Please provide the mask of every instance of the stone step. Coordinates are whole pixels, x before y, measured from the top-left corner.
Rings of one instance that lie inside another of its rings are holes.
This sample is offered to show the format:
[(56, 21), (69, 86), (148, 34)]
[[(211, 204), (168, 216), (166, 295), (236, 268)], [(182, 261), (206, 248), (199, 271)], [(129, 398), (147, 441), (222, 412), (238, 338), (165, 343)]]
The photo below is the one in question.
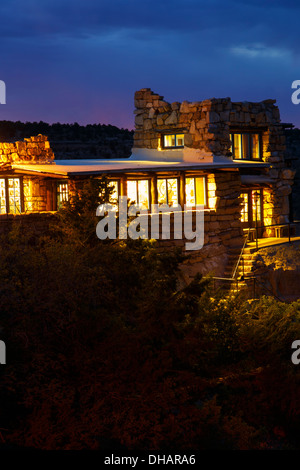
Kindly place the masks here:
[(256, 247), (250, 247), (246, 246), (244, 250), (243, 254), (252, 254), (256, 252)]
[(251, 259), (252, 261), (253, 257), (253, 254), (251, 253), (245, 253), (242, 255), (242, 259), (248, 260)]
[[(224, 274), (224, 278), (231, 278), (234, 272), (236, 277), (239, 278), (242, 276), (250, 276), (253, 274), (252, 270), (254, 261), (253, 257), (253, 253), (256, 252), (255, 247), (250, 247), (246, 245), (244, 249), (242, 257), (240, 259), (241, 249), (236, 249), (231, 251), (228, 257), (228, 262)], [(230, 282), (227, 281), (228, 286), (230, 286)], [(245, 283), (244, 286), (247, 287), (247, 283)], [(238, 260), (239, 262), (238, 268), (237, 266)]]
[[(248, 264), (250, 265), (244, 265), (244, 268), (241, 264), (238, 268), (237, 267), (236, 274), (241, 275), (241, 273), (250, 273), (252, 272), (253, 264)], [(234, 274), (233, 273), (234, 270), (227, 267), (224, 273), (224, 277), (230, 277)]]
[(244, 267), (248, 266), (247, 267), (251, 266), (251, 268), (254, 264), (253, 260), (245, 260), (239, 263), (239, 267), (246, 266)]

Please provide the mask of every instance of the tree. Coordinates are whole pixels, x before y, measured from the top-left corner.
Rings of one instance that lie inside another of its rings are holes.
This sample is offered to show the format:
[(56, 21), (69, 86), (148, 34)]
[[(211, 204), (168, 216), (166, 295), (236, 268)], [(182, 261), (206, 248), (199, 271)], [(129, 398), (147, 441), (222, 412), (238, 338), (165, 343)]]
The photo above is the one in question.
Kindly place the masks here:
[(96, 208), (100, 205), (111, 201), (114, 189), (109, 184), (109, 180), (104, 176), (98, 179), (92, 178), (83, 181), (80, 186), (76, 186), (74, 191), (71, 193), (69, 198), (58, 211), (56, 216), (56, 220), (52, 227), (53, 232), (54, 232), (75, 245), (84, 247), (89, 244), (96, 242), (95, 231), (98, 220), (96, 216)]

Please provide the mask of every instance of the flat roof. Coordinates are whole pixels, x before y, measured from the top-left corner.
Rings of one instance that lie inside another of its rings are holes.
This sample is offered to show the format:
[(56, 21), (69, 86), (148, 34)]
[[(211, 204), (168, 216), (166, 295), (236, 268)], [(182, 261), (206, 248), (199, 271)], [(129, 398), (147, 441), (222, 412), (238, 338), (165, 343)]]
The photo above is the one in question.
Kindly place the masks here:
[(138, 160), (132, 160), (128, 158), (122, 159), (111, 159), (107, 160), (99, 159), (67, 160), (55, 160), (54, 163), (44, 164), (34, 164), (36, 163), (26, 164), (18, 163), (12, 164), (12, 168), (17, 172), (31, 174), (40, 174), (56, 176), (78, 176), (103, 174), (121, 172), (126, 173), (136, 171), (151, 171), (190, 170), (223, 169), (253, 168), (266, 167), (270, 164), (263, 162), (243, 162), (231, 161), (219, 163), (215, 162), (207, 162), (203, 163), (193, 162), (152, 161)]

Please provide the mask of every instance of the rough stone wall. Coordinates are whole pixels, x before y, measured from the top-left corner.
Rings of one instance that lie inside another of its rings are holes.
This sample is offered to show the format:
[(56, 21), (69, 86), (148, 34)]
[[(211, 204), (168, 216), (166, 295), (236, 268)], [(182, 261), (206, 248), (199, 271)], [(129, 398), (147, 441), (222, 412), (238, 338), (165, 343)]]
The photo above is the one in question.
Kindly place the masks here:
[(280, 122), (279, 108), (275, 105), (275, 100), (266, 100), (258, 103), (246, 102), (232, 102), (230, 98), (218, 99), (211, 99), (197, 102), (167, 103), (163, 97), (153, 92), (148, 87), (135, 92), (135, 123), (134, 148), (141, 148), (156, 149), (161, 147), (160, 136), (164, 131), (182, 131), (185, 135), (185, 147), (199, 149), (216, 156), (224, 156), (231, 160), (231, 151), (230, 130), (257, 130), (262, 135), (262, 143), (263, 161), (271, 164), (270, 169), (264, 170), (266, 176), (270, 177), (272, 181), (266, 193), (265, 224), (285, 223), (289, 221), (289, 196), (291, 192), (295, 172), (285, 167), (285, 137), (284, 130)]
[[(243, 244), (243, 232), (240, 219), (240, 207), (241, 199), (239, 198), (240, 182), (239, 173), (235, 171), (224, 172), (220, 171), (215, 173), (206, 174), (209, 205), (209, 209), (205, 210), (204, 219), (204, 246), (199, 250), (194, 250), (186, 251), (185, 244), (190, 241), (184, 238), (180, 240), (173, 239), (171, 231), (170, 240), (159, 240), (159, 246), (162, 250), (180, 248), (186, 256), (186, 260), (181, 264), (181, 277), (184, 283), (188, 283), (197, 273), (208, 274), (213, 274), (216, 276), (223, 276), (228, 264), (230, 254), (234, 252), (238, 254)], [(194, 222), (193, 231), (197, 230)]]
[[(157, 149), (160, 145), (160, 136), (158, 130), (168, 130), (173, 129), (185, 131), (185, 146), (199, 149), (216, 154), (224, 154), (224, 148), (227, 147), (226, 153), (228, 153), (230, 146), (228, 130), (225, 119), (229, 119), (229, 113), (231, 105), (229, 98), (224, 100), (207, 100), (200, 102), (194, 102), (190, 103), (186, 101), (181, 103), (177, 102), (171, 103), (164, 101), (162, 96), (155, 94), (149, 89), (143, 89), (135, 93), (135, 121), (134, 148), (142, 148)], [(221, 117), (224, 121), (224, 125), (220, 125)], [(222, 114), (218, 116), (217, 111)]]
[[(238, 172), (219, 172), (208, 176), (207, 181), (208, 186), (208, 195), (212, 197), (216, 206), (205, 213), (205, 224), (204, 247), (197, 252), (192, 252), (192, 256), (182, 265), (182, 271), (186, 281), (198, 272), (205, 274), (213, 274), (216, 276), (224, 276), (225, 271), (228, 264), (230, 254), (237, 249), (240, 250), (243, 244), (243, 232), (240, 219), (240, 207), (241, 201), (239, 197), (240, 184), (240, 180)], [(216, 189), (209, 189), (213, 187)]]
[(40, 134), (39, 135), (26, 138), (22, 141), (12, 142), (0, 142), (0, 162), (7, 163), (51, 163), (54, 159), (54, 154), (51, 148), (47, 137)]
[(39, 212), (47, 210), (47, 189), (45, 180), (37, 177), (32, 177), (24, 176), (23, 179), (24, 203), (24, 212)]

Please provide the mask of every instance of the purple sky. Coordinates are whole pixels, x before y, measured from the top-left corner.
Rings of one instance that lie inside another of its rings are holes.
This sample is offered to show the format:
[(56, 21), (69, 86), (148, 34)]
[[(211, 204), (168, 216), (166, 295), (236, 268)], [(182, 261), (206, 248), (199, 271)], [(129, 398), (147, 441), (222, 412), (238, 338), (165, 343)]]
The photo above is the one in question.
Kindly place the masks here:
[(4, 80), (7, 88), (6, 105), (0, 105), (0, 120), (37, 121), (86, 124), (91, 123), (111, 124), (126, 128), (133, 128), (134, 91), (146, 87), (164, 96), (167, 101), (194, 101), (215, 97), (230, 97), (234, 101), (259, 101), (270, 98), (276, 99), (284, 122), (290, 122), (300, 128), (300, 106), (291, 103), (292, 81), (300, 79), (299, 30), (300, 3), (292, 0), (228, 0), (80, 0), (9, 0), (0, 3), (0, 45), (1, 57), (0, 80)]

